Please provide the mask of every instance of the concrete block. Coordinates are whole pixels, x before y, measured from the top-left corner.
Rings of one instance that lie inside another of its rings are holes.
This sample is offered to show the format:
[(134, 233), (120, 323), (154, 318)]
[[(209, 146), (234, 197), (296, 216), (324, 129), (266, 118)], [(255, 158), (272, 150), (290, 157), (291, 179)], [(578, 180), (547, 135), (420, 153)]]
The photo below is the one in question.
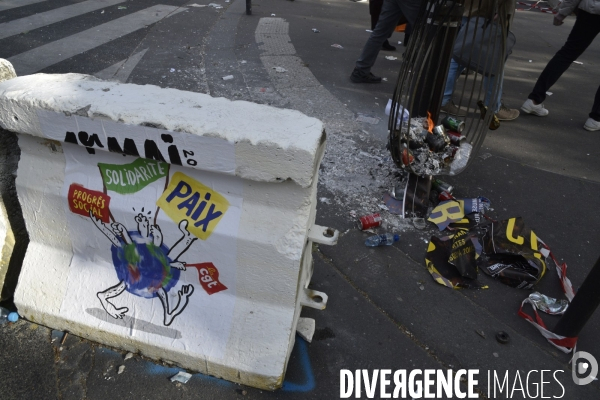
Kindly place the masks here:
[(11, 79), (15, 78), (17, 76), (15, 71), (11, 63), (7, 60), (0, 58), (0, 82)]
[(175, 363), (185, 368), (264, 389), (274, 389), (282, 385), (302, 306), (324, 309), (328, 295), (307, 289), (312, 273), (312, 242), (334, 244), (338, 236), (334, 230), (314, 225), (318, 168), (326, 145), (322, 123), (298, 112), (157, 87), (105, 82), (81, 74), (53, 75), (37, 74), (0, 82), (0, 127), (19, 133), (21, 153), (16, 186), (30, 240), (14, 300), (24, 318), (116, 347)]
[(15, 243), (15, 237), (11, 228), (10, 222), (9, 222), (5, 206), (1, 196), (0, 197), (0, 292), (4, 284), (5, 278), (7, 274), (9, 264), (13, 251)]

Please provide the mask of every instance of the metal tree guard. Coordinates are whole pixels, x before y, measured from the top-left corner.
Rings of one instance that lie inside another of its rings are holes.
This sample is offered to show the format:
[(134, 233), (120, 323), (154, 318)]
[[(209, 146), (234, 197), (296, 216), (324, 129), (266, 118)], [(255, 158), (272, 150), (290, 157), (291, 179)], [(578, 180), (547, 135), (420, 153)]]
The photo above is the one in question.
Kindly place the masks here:
[[(500, 125), (493, 112), (486, 112), (486, 108), (495, 111), (507, 53), (507, 42), (509, 17), (503, 9), (504, 0), (432, 0), (422, 5), (420, 15), (413, 29), (399, 74), (392, 102), (389, 123), (389, 149), (397, 166), (420, 176), (459, 174), (470, 164), (483, 142), (488, 129), (495, 129)], [(450, 64), (452, 58), (459, 61), (459, 70), (465, 68), (456, 81), (453, 98), (458, 107), (467, 113), (466, 117), (455, 117), (461, 126), (447, 122), (443, 128), (440, 110)]]

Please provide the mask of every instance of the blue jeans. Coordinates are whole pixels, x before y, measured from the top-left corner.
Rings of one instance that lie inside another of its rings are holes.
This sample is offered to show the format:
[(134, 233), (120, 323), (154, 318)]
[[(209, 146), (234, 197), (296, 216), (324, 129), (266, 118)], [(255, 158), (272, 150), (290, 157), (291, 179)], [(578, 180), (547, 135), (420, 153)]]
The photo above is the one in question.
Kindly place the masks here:
[[(497, 97), (495, 100), (494, 109), (495, 107), (494, 114), (499, 111), (501, 103), (502, 87), (504, 75), (504, 71), (498, 80), (496, 76), (484, 76), (483, 79), (485, 94), (484, 104), (490, 108), (490, 101), (496, 84), (499, 85), (497, 93)], [(459, 75), (465, 68), (465, 66), (460, 64), (453, 58), (451, 60), (448, 74), (442, 101), (442, 106), (444, 106), (451, 100), (455, 85)], [(467, 22), (468, 17), (463, 17), (462, 22), (463, 26)]]

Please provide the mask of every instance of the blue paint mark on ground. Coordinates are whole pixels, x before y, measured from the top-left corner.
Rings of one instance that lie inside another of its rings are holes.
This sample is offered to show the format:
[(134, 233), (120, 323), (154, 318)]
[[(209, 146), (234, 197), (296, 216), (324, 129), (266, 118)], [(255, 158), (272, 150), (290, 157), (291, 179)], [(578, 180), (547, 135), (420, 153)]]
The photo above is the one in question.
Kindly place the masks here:
[[(316, 381), (313, 372), (308, 351), (308, 347), (307, 343), (304, 339), (297, 337), (294, 351), (297, 353), (301, 375), (303, 375), (303, 382), (295, 382), (285, 381), (280, 391), (287, 392), (298, 392), (303, 393), (312, 391), (316, 386)], [(169, 378), (184, 369), (176, 367), (168, 367), (148, 362), (145, 368), (146, 373), (153, 375), (161, 375)], [(226, 387), (238, 386), (233, 383), (222, 379), (199, 373), (195, 373), (192, 378), (195, 379), (200, 379), (205, 382), (211, 384), (215, 384)]]
[(316, 384), (308, 352), (308, 346), (305, 340), (297, 336), (296, 344), (299, 354), (300, 367), (304, 375), (304, 383), (296, 383), (285, 381), (281, 390), (285, 392), (310, 392), (315, 388)]
[[(168, 367), (148, 362), (145, 370), (148, 374), (153, 375), (163, 375), (169, 378), (176, 374), (180, 371), (184, 371), (183, 369), (176, 367)], [(216, 384), (222, 386), (229, 387), (235, 385), (228, 381), (219, 378), (199, 373), (195, 373), (197, 374), (193, 374), (192, 379), (200, 379), (208, 383)]]

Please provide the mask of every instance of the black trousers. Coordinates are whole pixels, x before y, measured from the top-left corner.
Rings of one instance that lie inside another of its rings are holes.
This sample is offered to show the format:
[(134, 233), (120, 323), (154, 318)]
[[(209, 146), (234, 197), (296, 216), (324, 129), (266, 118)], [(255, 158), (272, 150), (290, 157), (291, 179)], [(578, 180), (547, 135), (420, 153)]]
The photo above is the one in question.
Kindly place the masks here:
[[(571, 32), (566, 42), (562, 47), (549, 62), (539, 77), (532, 92), (527, 97), (538, 103), (542, 103), (546, 97), (546, 93), (579, 56), (586, 50), (600, 32), (600, 15), (596, 14), (591, 14), (579, 9), (576, 21)], [(600, 122), (600, 85), (595, 95), (595, 99), (589, 117)]]

